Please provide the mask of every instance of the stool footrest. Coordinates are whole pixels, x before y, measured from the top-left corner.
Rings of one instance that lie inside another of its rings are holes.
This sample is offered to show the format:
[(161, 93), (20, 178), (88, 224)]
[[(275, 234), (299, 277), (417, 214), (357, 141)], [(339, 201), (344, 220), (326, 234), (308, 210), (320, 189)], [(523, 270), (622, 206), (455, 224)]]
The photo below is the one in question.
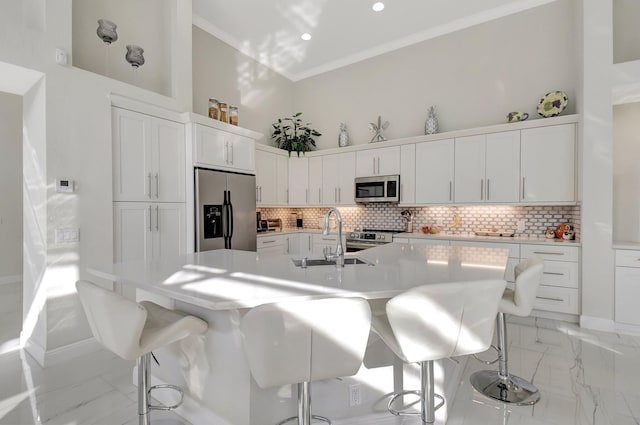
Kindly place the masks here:
[(170, 384), (161, 384), (150, 387), (147, 393), (150, 397), (152, 390), (163, 389), (170, 389), (176, 391), (180, 394), (180, 400), (176, 404), (169, 406), (159, 405), (155, 405), (149, 404), (148, 407), (151, 410), (160, 410), (169, 411), (175, 409), (180, 406), (183, 402), (184, 397), (184, 393), (182, 389), (178, 386)]
[(517, 376), (509, 374), (507, 377), (500, 376), (498, 371), (483, 370), (471, 374), (470, 382), (475, 390), (491, 398), (507, 403), (518, 405), (534, 405), (540, 398), (540, 394), (537, 388), (529, 382)]
[[(394, 403), (397, 398), (405, 395), (410, 394), (416, 395), (420, 397), (422, 396), (421, 391), (415, 390), (407, 390), (394, 394), (390, 400), (388, 404), (388, 411), (396, 416), (420, 416), (422, 412), (413, 412), (399, 411), (392, 408), (392, 404)], [(440, 403), (434, 406), (434, 412), (441, 408), (445, 404), (445, 400), (442, 396), (438, 394), (434, 394), (434, 397), (439, 399)]]
[[(329, 424), (329, 425), (333, 425), (332, 424), (331, 420), (325, 417), (317, 415), (312, 415), (312, 419), (323, 421)], [(287, 418), (277, 423), (276, 425), (282, 425), (286, 423), (294, 420), (298, 420), (298, 416), (293, 416), (288, 418)]]

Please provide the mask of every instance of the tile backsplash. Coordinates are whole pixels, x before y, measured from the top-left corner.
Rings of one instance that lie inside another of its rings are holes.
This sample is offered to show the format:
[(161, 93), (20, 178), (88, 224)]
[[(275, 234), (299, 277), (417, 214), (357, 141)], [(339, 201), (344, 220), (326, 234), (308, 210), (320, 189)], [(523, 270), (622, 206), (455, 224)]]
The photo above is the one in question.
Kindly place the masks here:
[[(468, 233), (483, 229), (516, 230), (519, 220), (524, 220), (524, 231), (515, 233), (520, 235), (543, 236), (546, 229), (564, 223), (573, 224), (577, 240), (580, 234), (580, 206), (451, 206), (403, 207), (386, 203), (379, 203), (350, 207), (339, 207), (343, 222), (343, 230), (348, 231), (365, 228), (391, 230), (404, 230), (405, 222), (401, 215), (401, 211), (408, 210), (414, 214), (413, 222), (415, 231), (419, 231), (422, 225), (435, 225), (447, 232), (456, 214), (460, 217), (460, 223), (455, 232)], [(325, 207), (312, 207), (310, 208), (258, 208), (264, 219), (281, 218), (284, 227), (295, 227), (297, 213), (302, 212), (304, 228), (318, 228), (320, 221), (329, 209)]]

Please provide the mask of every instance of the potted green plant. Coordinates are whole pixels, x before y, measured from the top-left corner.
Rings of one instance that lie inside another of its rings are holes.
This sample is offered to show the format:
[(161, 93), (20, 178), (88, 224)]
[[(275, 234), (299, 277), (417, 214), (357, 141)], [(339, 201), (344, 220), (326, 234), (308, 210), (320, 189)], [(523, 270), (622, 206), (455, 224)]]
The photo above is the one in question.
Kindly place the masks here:
[(319, 132), (310, 127), (310, 123), (303, 123), (300, 117), (303, 113), (299, 112), (290, 117), (278, 119), (276, 123), (272, 124), (273, 130), (271, 137), (274, 141), (277, 148), (288, 150), (290, 156), (292, 151), (297, 152), (298, 156), (302, 153), (312, 150), (316, 145), (313, 137), (322, 136)]

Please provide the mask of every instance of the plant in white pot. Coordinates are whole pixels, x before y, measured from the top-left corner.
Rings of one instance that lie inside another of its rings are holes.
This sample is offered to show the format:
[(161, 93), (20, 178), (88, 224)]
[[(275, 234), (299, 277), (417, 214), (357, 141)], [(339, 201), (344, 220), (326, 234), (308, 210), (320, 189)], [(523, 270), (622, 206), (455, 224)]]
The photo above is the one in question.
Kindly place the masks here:
[(321, 136), (321, 133), (310, 127), (310, 123), (303, 123), (300, 117), (303, 113), (299, 112), (290, 117), (278, 119), (276, 123), (272, 124), (273, 130), (271, 137), (274, 141), (277, 147), (288, 151), (290, 156), (292, 151), (297, 152), (298, 156), (302, 153), (310, 151), (316, 146), (315, 141), (313, 137)]

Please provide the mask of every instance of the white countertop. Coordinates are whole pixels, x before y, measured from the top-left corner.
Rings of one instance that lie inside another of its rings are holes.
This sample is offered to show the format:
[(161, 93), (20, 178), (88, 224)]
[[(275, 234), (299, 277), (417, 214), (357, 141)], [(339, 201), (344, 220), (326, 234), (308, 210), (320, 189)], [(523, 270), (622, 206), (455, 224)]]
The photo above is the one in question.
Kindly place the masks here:
[(439, 240), (458, 240), (467, 241), (490, 242), (508, 243), (529, 244), (551, 244), (571, 246), (581, 246), (581, 242), (574, 240), (566, 240), (554, 238), (548, 239), (543, 237), (527, 236), (524, 235), (511, 237), (483, 236), (477, 236), (471, 233), (463, 233), (453, 234), (449, 233), (427, 234), (419, 232), (401, 233), (394, 234), (394, 238), (413, 238)]
[(634, 250), (640, 250), (640, 242), (634, 241), (613, 241), (613, 246), (612, 244), (613, 249)]
[(109, 280), (131, 285), (178, 300), (212, 310), (222, 310), (253, 307), (265, 303), (295, 299), (306, 299), (357, 296), (369, 299), (389, 298), (413, 287), (428, 283), (491, 279), (503, 279), (509, 250), (497, 248), (433, 246), (393, 243), (359, 252), (356, 256), (374, 265), (348, 265), (338, 270), (334, 265), (322, 266), (311, 266), (305, 269), (294, 266), (292, 259), (297, 257), (288, 255), (263, 257), (254, 252), (227, 250), (208, 251), (149, 262), (134, 261), (89, 268), (91, 274)]

